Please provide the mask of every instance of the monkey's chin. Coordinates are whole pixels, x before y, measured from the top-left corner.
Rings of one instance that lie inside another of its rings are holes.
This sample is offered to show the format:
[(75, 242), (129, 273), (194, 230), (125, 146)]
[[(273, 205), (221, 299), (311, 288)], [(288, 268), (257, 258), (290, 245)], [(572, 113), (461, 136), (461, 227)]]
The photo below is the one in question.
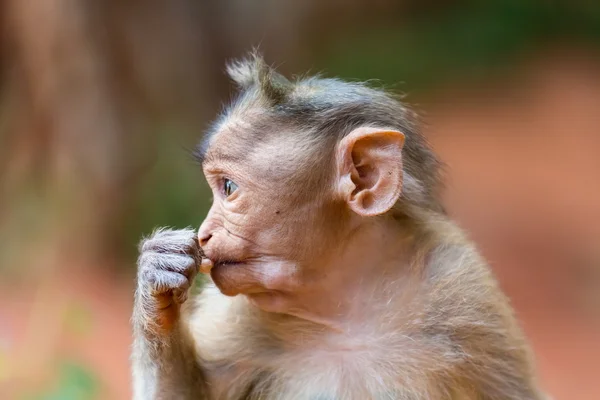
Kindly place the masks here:
[(243, 269), (243, 265), (236, 263), (229, 263), (227, 264), (220, 264), (213, 266), (210, 271), (211, 278), (221, 293), (227, 296), (234, 296), (240, 293), (239, 284), (239, 280), (240, 270)]
[(293, 273), (297, 270), (296, 263), (270, 260), (266, 262), (248, 262), (244, 261), (238, 262), (217, 263), (210, 271), (211, 278), (222, 294), (228, 296), (244, 295), (260, 308), (266, 310), (277, 310), (281, 308), (281, 304), (289, 297), (283, 294), (289, 292), (289, 282), (293, 280)]
[(215, 265), (210, 271), (211, 278), (221, 293), (227, 296), (235, 296), (239, 294), (248, 294), (260, 292), (264, 292), (265, 290), (260, 281), (260, 266), (256, 265), (248, 264), (244, 262), (229, 262)]

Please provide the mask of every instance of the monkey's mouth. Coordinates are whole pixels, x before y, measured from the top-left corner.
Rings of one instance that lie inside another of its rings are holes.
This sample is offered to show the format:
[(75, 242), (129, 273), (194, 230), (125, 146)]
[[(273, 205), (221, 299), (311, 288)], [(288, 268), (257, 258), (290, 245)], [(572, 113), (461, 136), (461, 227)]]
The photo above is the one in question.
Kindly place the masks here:
[(248, 263), (244, 260), (230, 259), (224, 259), (222, 260), (214, 260), (213, 262), (212, 271), (217, 270), (223, 270), (242, 266)]
[(243, 264), (243, 261), (237, 260), (220, 260), (216, 262), (213, 262), (213, 268), (216, 268), (226, 266), (234, 266)]
[(225, 267), (237, 266), (245, 263), (241, 260), (225, 259), (220, 259), (212, 260), (208, 258), (204, 258), (200, 265), (200, 271), (207, 274), (211, 272), (212, 270), (217, 269), (222, 269)]

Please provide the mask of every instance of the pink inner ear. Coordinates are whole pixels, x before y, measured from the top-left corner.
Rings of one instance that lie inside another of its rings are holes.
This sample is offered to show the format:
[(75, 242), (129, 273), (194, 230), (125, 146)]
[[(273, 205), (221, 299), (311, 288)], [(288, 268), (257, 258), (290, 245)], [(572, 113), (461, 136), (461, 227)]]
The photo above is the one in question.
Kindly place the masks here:
[(362, 203), (364, 208), (367, 209), (371, 209), (373, 206), (374, 202), (374, 198), (372, 194), (370, 193), (364, 193), (362, 197)]
[(376, 183), (378, 178), (378, 171), (371, 165), (365, 161), (365, 156), (361, 154), (357, 151), (353, 150), (351, 154), (353, 163), (361, 182), (354, 182), (357, 187), (354, 192), (361, 189), (373, 187)]
[(362, 166), (357, 166), (356, 168), (360, 178), (361, 178), (363, 188), (368, 188), (373, 187), (376, 183), (379, 177), (379, 171), (370, 165), (366, 165)]

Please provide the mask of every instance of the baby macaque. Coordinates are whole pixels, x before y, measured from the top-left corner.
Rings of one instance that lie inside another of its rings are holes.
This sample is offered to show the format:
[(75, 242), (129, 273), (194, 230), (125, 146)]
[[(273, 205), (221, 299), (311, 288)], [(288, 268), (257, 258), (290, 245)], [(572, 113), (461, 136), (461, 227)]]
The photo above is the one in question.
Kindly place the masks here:
[[(255, 54), (228, 67), (228, 73), (239, 88), (239, 95), (213, 125), (196, 152), (215, 199), (199, 231), (159, 229), (141, 243), (133, 318), (134, 342), (132, 355), (135, 399), (396, 400), (535, 400), (544, 398), (536, 381), (530, 350), (507, 302), (488, 266), (462, 231), (449, 219), (441, 203), (440, 163), (417, 128), (415, 114), (389, 94), (360, 83), (313, 77), (290, 81), (277, 73)], [(187, 297), (198, 270), (211, 277), (199, 295)]]

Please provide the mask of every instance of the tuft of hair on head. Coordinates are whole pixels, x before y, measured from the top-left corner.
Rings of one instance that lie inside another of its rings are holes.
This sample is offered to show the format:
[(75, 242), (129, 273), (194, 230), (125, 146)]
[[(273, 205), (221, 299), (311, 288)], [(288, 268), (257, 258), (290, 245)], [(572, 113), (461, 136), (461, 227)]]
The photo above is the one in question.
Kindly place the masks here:
[(226, 72), (239, 88), (245, 91), (256, 87), (259, 92), (269, 103), (273, 105), (281, 103), (291, 94), (294, 89), (295, 85), (282, 75), (277, 72), (270, 66), (266, 63), (260, 53), (255, 49), (244, 58), (227, 63)]

